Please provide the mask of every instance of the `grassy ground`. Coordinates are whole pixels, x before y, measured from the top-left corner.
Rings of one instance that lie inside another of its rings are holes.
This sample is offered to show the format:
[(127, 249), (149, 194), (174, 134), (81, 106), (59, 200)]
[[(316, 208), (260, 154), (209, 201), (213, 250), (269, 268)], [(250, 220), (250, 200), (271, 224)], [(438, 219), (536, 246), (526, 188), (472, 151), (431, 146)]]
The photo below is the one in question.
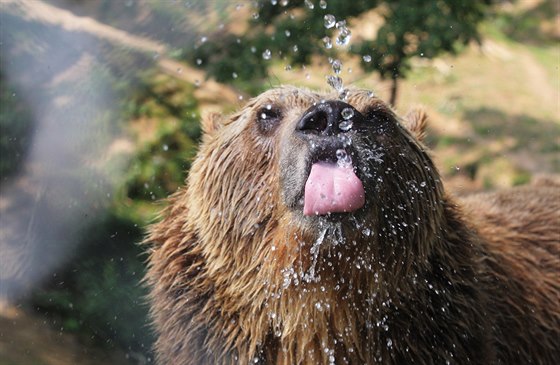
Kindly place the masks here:
[(0, 302), (0, 365), (72, 365), (76, 364), (85, 365), (108, 364), (120, 365), (131, 364), (130, 356), (121, 351), (115, 350), (109, 351), (86, 346), (74, 336), (60, 331), (51, 323), (39, 317), (31, 316), (15, 308), (3, 308)]

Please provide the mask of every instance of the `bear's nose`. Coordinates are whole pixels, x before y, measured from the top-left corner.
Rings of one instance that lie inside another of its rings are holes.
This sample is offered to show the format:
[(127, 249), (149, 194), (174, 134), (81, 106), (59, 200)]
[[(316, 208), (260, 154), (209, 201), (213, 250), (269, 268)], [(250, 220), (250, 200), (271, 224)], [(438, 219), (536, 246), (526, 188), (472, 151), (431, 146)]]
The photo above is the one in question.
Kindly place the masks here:
[(350, 131), (354, 126), (357, 120), (361, 118), (361, 114), (353, 107), (349, 104), (338, 100), (331, 100), (318, 103), (304, 112), (303, 116), (296, 125), (296, 131), (306, 134), (325, 135), (335, 135)]

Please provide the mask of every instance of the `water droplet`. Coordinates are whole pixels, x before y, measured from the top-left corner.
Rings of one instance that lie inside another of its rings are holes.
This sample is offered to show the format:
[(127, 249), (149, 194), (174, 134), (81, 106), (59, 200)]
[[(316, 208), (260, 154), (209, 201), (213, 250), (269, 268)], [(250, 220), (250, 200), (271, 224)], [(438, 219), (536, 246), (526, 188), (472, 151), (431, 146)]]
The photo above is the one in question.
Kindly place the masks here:
[(329, 75), (327, 78), (327, 83), (333, 88), (337, 91), (340, 92), (343, 90), (343, 84), (342, 79), (338, 76), (333, 75)]
[(342, 121), (339, 125), (339, 128), (340, 130), (345, 132), (351, 130), (353, 126), (353, 122), (349, 120), (344, 120), (346, 121)]
[(348, 107), (349, 108), (344, 108), (341, 113), (342, 117), (346, 120), (347, 120), (353, 117), (354, 116), (354, 112), (353, 109)]
[(305, 0), (304, 2), (307, 7), (312, 10), (314, 9), (314, 4), (309, 0)]
[(291, 36), (291, 32), (289, 30), (285, 30), (285, 33), (286, 37), (290, 37)]
[(338, 160), (345, 159), (347, 156), (347, 152), (343, 149), (339, 149), (336, 151), (336, 155)]
[(324, 45), (326, 49), (331, 49), (332, 47), (332, 42), (330, 37), (326, 36), (322, 39)]
[(341, 149), (336, 150), (337, 164), (340, 167), (347, 168), (352, 166), (352, 162), (351, 158), (346, 151), (347, 150)]
[(327, 7), (327, 2), (324, 0), (320, 0), (319, 5), (321, 9), (326, 9)]
[(348, 44), (351, 38), (351, 33), (349, 29), (345, 27), (341, 27), (339, 31), (339, 33), (336, 39), (336, 41), (337, 45), (342, 46), (343, 46)]
[(370, 55), (364, 55), (363, 58), (364, 62), (368, 63), (371, 62), (372, 58)]
[(328, 14), (324, 16), (324, 24), (325, 28), (329, 29), (334, 27), (336, 23), (336, 19), (333, 15), (329, 14)]
[(272, 52), (268, 49), (266, 49), (262, 54), (263, 59), (268, 60), (270, 60), (272, 56), (271, 53)]
[(342, 62), (340, 60), (336, 59), (332, 61), (332, 68), (335, 73), (336, 74), (340, 74), (342, 67)]
[(238, 78), (238, 74), (235, 72), (232, 73), (232, 78), (234, 79)]

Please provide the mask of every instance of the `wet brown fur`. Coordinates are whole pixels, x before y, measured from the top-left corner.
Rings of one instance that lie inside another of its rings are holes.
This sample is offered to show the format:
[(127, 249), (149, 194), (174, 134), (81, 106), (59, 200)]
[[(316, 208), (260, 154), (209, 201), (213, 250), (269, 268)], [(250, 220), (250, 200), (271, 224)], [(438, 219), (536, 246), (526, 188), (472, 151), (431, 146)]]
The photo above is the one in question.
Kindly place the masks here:
[[(501, 363), (554, 364), (560, 357), (560, 230), (560, 186), (548, 184), (465, 198), (460, 204), (444, 191), (435, 168), (414, 168), (419, 164), (433, 166), (422, 142), (426, 121), (424, 112), (415, 112), (400, 120), (382, 101), (358, 90), (351, 92), (348, 102), (362, 112), (373, 107), (398, 121), (398, 144), (412, 146), (418, 155), (395, 157), (403, 180), (427, 181), (427, 186), (402, 198), (399, 182), (391, 182), (375, 197), (386, 205), (405, 204), (404, 212), (390, 212), (391, 218), (378, 213), (372, 223), (379, 234), (373, 237), (359, 231), (345, 231), (344, 244), (328, 246), (317, 258), (316, 267), (321, 269), (321, 280), (304, 281), (296, 272), (308, 272), (313, 265), (310, 252), (317, 239), (317, 230), (297, 217), (281, 202), (279, 150), (283, 148), (291, 125), (311, 103), (330, 97), (301, 89), (286, 87), (270, 91), (250, 101), (244, 109), (228, 118), (213, 114), (203, 121), (204, 138), (185, 187), (172, 196), (160, 222), (152, 226), (147, 241), (152, 242), (147, 277), (157, 338), (156, 351), (159, 364), (326, 364), (330, 362), (358, 364)], [(270, 136), (263, 136), (254, 125), (255, 112), (271, 102), (289, 106), (282, 115), (282, 126)], [(409, 223), (396, 234), (382, 234), (393, 218)], [(417, 163), (404, 167), (406, 157)], [(383, 204), (375, 208), (384, 213)]]

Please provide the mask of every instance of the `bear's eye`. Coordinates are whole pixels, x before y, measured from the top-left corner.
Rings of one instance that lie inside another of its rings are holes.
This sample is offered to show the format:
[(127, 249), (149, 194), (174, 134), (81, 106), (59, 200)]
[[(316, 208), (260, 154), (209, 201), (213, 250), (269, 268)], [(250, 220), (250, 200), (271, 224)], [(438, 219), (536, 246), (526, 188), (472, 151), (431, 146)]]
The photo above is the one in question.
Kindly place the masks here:
[(257, 112), (257, 121), (260, 131), (264, 134), (268, 134), (272, 132), (279, 123), (281, 118), (281, 114), (279, 110), (273, 106), (269, 104), (262, 108)]

